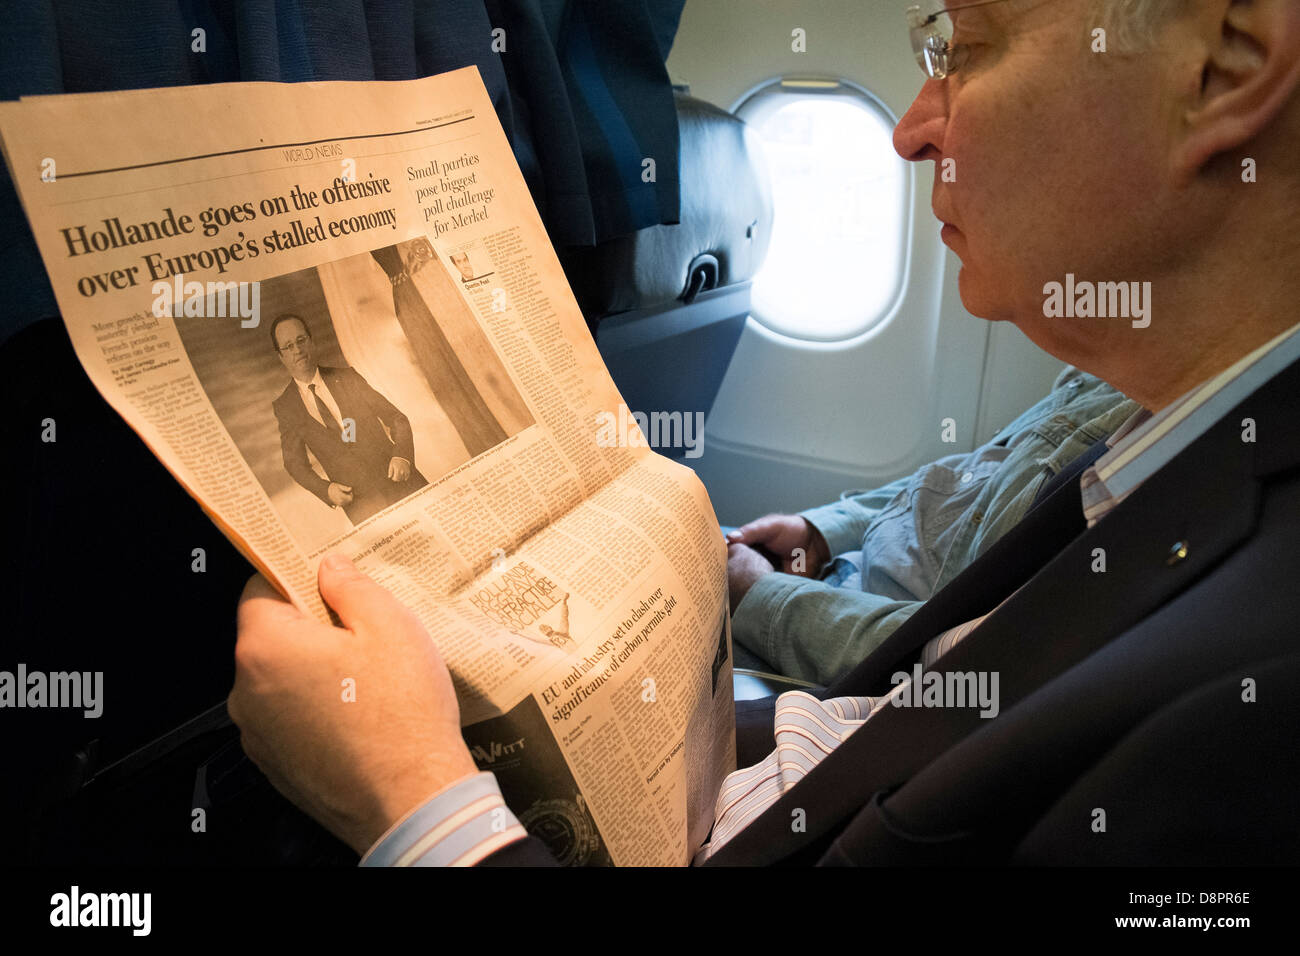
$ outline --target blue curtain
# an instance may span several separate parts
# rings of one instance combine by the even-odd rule
[[[416,78],[470,65],[478,68],[555,245],[591,245],[653,224],[678,222],[678,139],[672,92],[664,65],[686,0],[227,0],[136,0],[121,4],[99,0],[3,0],[0,4],[0,98],[236,81],[393,80]],[[58,309],[6,168],[0,175],[0,339]],[[191,30],[205,29],[206,52],[191,52]],[[655,160],[654,182],[642,181],[643,160]],[[503,29],[504,51],[493,51],[493,29]]]

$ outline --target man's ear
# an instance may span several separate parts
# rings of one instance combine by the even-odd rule
[[[1175,159],[1177,172],[1190,178],[1218,153],[1235,150],[1264,132],[1300,90],[1300,0],[1228,0],[1219,21],[1208,25],[1221,31],[1219,36],[1209,38],[1200,95],[1196,104],[1185,115],[1186,128]]]

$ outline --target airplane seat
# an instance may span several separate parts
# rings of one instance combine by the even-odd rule
[[[749,313],[751,281],[762,263],[770,240],[773,209],[771,188],[758,134],[735,116],[678,88],[675,92],[680,142],[680,223],[657,225],[591,247],[562,249],[561,259],[576,297],[614,380],[631,411],[702,412],[707,418]],[[686,449],[662,447],[657,450],[670,457],[682,458]]]

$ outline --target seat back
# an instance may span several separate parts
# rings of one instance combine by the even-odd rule
[[[561,255],[573,289],[615,383],[632,411],[709,413],[749,313],[751,280],[764,259],[770,238],[773,206],[770,185],[758,135],[732,114],[680,91],[675,95],[679,123],[681,220],[678,224],[653,226],[590,248],[567,250]],[[660,448],[669,457],[683,457],[684,448]]]

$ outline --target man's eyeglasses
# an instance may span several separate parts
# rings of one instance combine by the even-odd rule
[[[974,2],[940,8],[929,14],[924,13],[921,6],[910,6],[906,12],[911,42],[917,62],[929,78],[944,79],[959,69],[964,56],[964,47],[952,44],[954,28],[950,14],[959,10],[999,3],[1006,0],[978,0]],[[930,10],[935,6],[933,2],[927,5]]]
[[[285,353],[295,348],[301,350],[305,349],[311,338],[305,334],[300,334],[299,336],[282,346],[277,346],[277,352]]]

